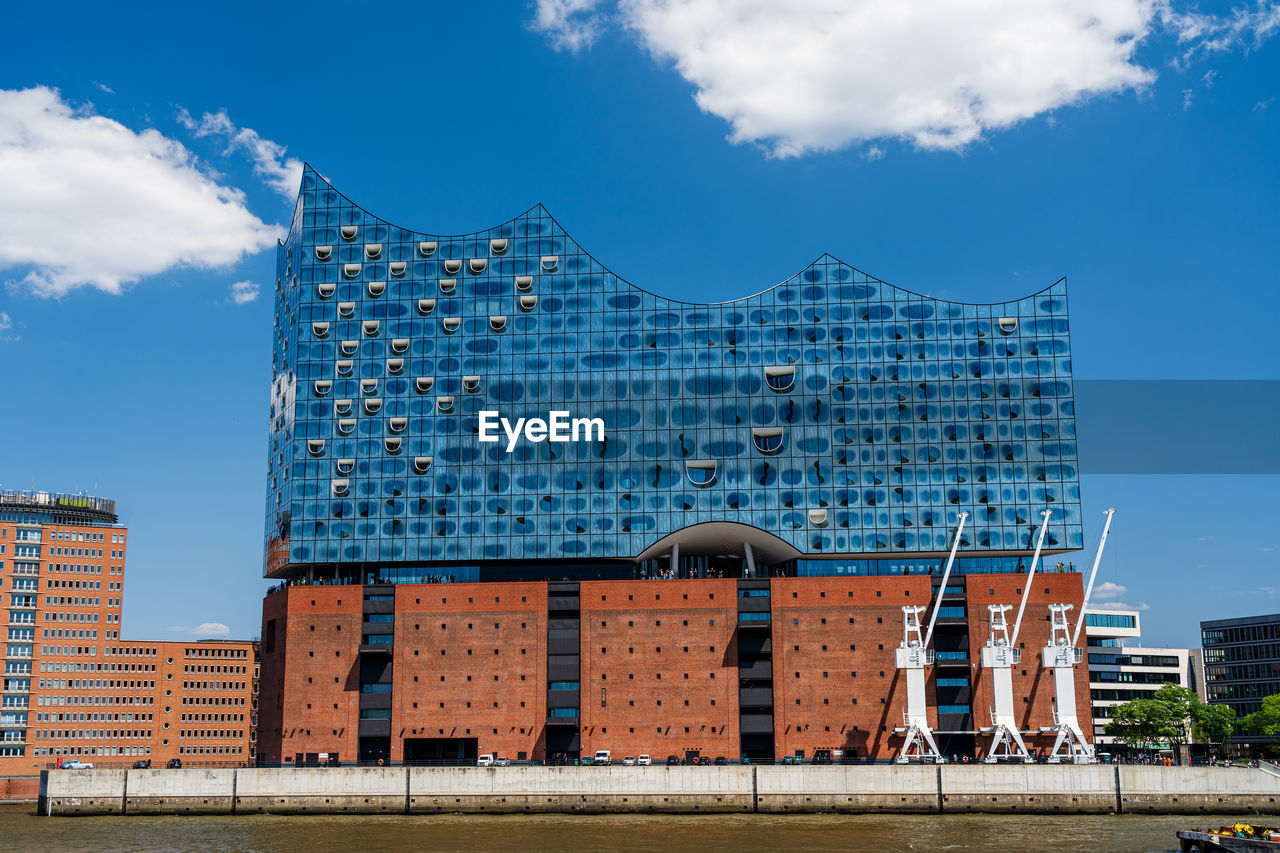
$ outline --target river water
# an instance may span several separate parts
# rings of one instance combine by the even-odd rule
[[[40,818],[32,806],[0,806],[0,851],[262,851],[272,853],[443,851],[662,851],[696,849],[701,853],[750,850],[995,851],[1002,853],[1055,853],[1176,850],[1176,829],[1230,824],[1246,818],[1208,817],[969,815],[938,816],[744,815],[620,815],[598,816],[535,815],[325,816],[127,817]],[[1275,826],[1280,817],[1246,819]]]

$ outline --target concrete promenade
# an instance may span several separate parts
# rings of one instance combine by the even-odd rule
[[[44,815],[156,814],[534,812],[591,813],[632,812],[710,813],[719,812],[961,813],[965,812],[1209,814],[1280,813],[1280,776],[1257,769],[1206,767],[1011,765],[956,765],[922,766],[855,765],[846,766],[606,767],[358,767],[290,769],[233,769],[44,771],[40,777],[39,812]]]

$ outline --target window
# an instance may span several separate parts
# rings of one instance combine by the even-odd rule
[[[764,369],[766,383],[771,390],[780,393],[788,392],[793,388],[795,380],[795,366],[771,366]]]
[[[715,482],[717,470],[717,463],[713,460],[686,460],[685,464],[687,477],[692,484],[699,487],[706,487],[711,485]]]
[[[1114,614],[1089,612],[1085,616],[1085,625],[1091,627],[1116,628],[1136,628],[1136,620],[1134,616],[1125,614]]]
[[[754,428],[752,432],[755,445],[758,451],[765,454],[773,454],[782,449],[784,432],[781,427],[771,427],[769,428]]]

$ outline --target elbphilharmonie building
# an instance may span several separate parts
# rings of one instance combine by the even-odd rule
[[[987,614],[965,611],[978,582],[984,600],[1026,568],[1045,508],[1053,510],[1044,549],[1055,554],[1082,547],[1066,284],[1062,281],[1018,300],[992,304],[951,303],[892,286],[826,254],[781,283],[745,283],[743,298],[712,304],[671,298],[674,288],[659,281],[631,284],[586,252],[541,205],[489,230],[458,236],[402,228],[368,213],[308,167],[277,265],[265,536],[267,576],[286,583],[268,596],[264,618],[264,692],[276,635],[290,650],[279,652],[279,760],[321,752],[398,759],[462,756],[499,737],[498,748],[532,758],[574,754],[606,739],[586,717],[620,713],[584,683],[594,651],[586,636],[595,609],[665,579],[684,596],[648,610],[701,600],[724,616],[700,615],[684,636],[726,630],[705,665],[726,668],[715,713],[725,716],[712,751],[766,757],[799,748],[887,754],[894,721],[862,722],[862,740],[830,732],[793,745],[780,734],[814,722],[782,723],[778,703],[780,607],[888,607],[871,629],[834,610],[806,638],[841,625],[863,638],[882,630],[889,650],[901,637],[901,604],[948,596],[938,641],[963,651]],[[451,619],[502,626],[514,620],[461,616],[487,599],[490,610],[526,606],[524,660],[502,658],[503,638],[476,675],[537,684],[518,709],[478,698],[486,716],[530,710],[526,724],[461,726],[490,734],[457,736],[457,721],[474,715],[467,691],[407,706],[399,680],[426,674],[409,613],[428,599]],[[347,701],[358,723],[325,750],[314,734],[291,744],[288,730],[339,731],[332,719],[309,728],[288,716],[311,688],[290,687],[286,668],[318,635],[297,623],[318,591],[334,599],[353,590],[326,612],[354,620],[341,640],[356,674],[339,680],[347,699],[311,703],[332,710]],[[972,752],[975,683],[958,673],[936,688],[941,731]],[[893,687],[848,675],[857,668],[809,662],[790,681],[842,675],[853,694],[886,714]],[[483,418],[515,424],[555,419],[599,423],[571,440],[544,429],[484,436]],[[610,724],[641,752],[713,748],[692,741],[649,743],[661,720]],[[961,513],[967,513],[952,587],[934,585]],[[1078,574],[1050,574],[1055,601],[1080,600]],[[869,652],[842,637],[817,646]],[[433,636],[433,667],[451,649]],[[661,614],[644,619],[661,631]]]

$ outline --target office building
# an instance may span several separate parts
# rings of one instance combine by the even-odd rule
[[[126,766],[145,759],[162,766],[173,758],[197,764],[247,763],[254,759],[253,717],[256,699],[257,643],[238,641],[133,641],[122,637],[121,615],[129,531],[119,524],[114,501],[102,498],[33,491],[0,492],[0,616],[7,626],[0,733],[0,772],[23,775],[73,757],[100,766]]]
[[[1100,747],[1116,751],[1120,742],[1105,734],[1105,727],[1111,720],[1110,709],[1117,704],[1150,696],[1163,685],[1169,683],[1196,690],[1194,650],[1144,647],[1141,643],[1141,613],[1133,610],[1091,610],[1086,612],[1085,627],[1090,690],[1093,707],[1094,736]]]
[[[1280,614],[1265,615],[1201,621],[1206,702],[1229,705],[1242,718],[1260,709],[1262,699],[1280,693]],[[1251,750],[1273,739],[1241,731],[1232,739],[1234,743]]]
[[[989,690],[969,650],[987,641],[987,604],[1017,602],[1044,507],[1053,511],[1046,544],[1050,570],[1035,582],[1025,645],[1045,642],[1048,602],[1081,603],[1081,582],[1065,554],[1082,546],[1065,282],[1015,301],[984,306],[946,302],[888,285],[826,255],[775,287],[729,303],[701,304],[660,297],[620,279],[577,245],[541,205],[489,231],[454,237],[408,231],[364,212],[308,167],[289,234],[278,250],[265,529],[265,574],[283,582],[263,602],[263,754],[266,760],[436,758],[496,750],[536,759],[577,755],[603,743],[653,754],[695,749],[736,758],[838,749],[864,757],[890,755],[904,700],[891,653],[902,640],[902,606],[944,600],[935,637],[938,675],[929,684],[945,751],[975,753],[977,728],[988,725]],[[1029,728],[1051,724],[1051,686],[1030,656],[1018,682]],[[942,591],[940,573],[961,512],[968,513],[953,581]],[[710,260],[704,272],[672,271],[679,282],[717,273]]]

